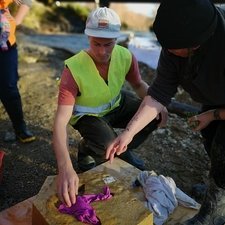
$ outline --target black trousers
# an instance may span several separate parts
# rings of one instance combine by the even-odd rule
[[[225,121],[223,120],[217,120],[219,121],[214,121],[212,122],[204,129],[201,132],[203,139],[203,143],[206,151],[211,161],[210,176],[214,178],[216,184],[220,187],[225,189]],[[210,107],[204,106],[202,111],[206,111],[210,109],[212,108]]]
[[[8,48],[8,51],[4,51],[0,50],[0,99],[5,108],[6,111],[9,116],[15,131],[19,131],[23,129],[25,125],[23,114],[21,98],[17,85],[18,79],[19,79],[18,72],[18,54],[16,46],[15,46]]]
[[[137,96],[132,93],[128,91],[122,91],[122,97],[120,106],[115,109],[103,117],[87,116],[83,116],[77,123],[73,128],[77,129],[83,138],[82,143],[78,149],[79,151],[78,156],[78,160],[86,155],[90,155],[95,158],[99,162],[105,161],[105,155],[107,147],[109,144],[117,135],[115,128],[125,128],[128,123],[134,115],[138,109],[140,105],[141,101]],[[136,149],[148,136],[151,132],[157,128],[159,121],[155,119],[137,134],[135,136],[132,141],[128,146],[128,150]]]

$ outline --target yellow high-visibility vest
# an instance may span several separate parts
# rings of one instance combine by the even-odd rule
[[[132,56],[128,49],[118,45],[115,45],[111,57],[108,73],[108,82],[106,83],[99,73],[92,58],[83,50],[65,61],[65,65],[69,68],[79,88],[80,94],[76,99],[72,117],[69,123],[73,125],[78,121],[78,119],[85,115],[90,115],[99,117],[103,116],[112,110],[119,106],[120,101],[121,97],[120,92],[125,81],[125,78],[131,66]]]

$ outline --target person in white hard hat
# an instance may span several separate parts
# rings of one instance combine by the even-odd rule
[[[136,59],[129,50],[116,44],[117,39],[121,34],[120,32],[121,24],[119,16],[111,9],[105,7],[101,7],[92,11],[87,19],[85,33],[88,37],[89,43],[89,48],[81,51],[65,61],[65,67],[62,73],[59,89],[58,106],[54,122],[53,139],[53,144],[58,166],[58,173],[57,190],[60,198],[68,207],[75,203],[78,190],[79,179],[75,170],[68,151],[67,126],[69,124],[81,134],[82,138],[78,147],[78,166],[81,171],[86,171],[105,161],[106,148],[117,135],[114,128],[125,128],[127,124],[139,107],[141,99],[147,94],[148,84],[142,80]],[[148,125],[136,136],[128,147],[128,151],[119,157],[140,169],[144,170],[144,165],[143,160],[137,158],[131,150],[136,148],[147,138],[150,133],[160,125],[163,121],[162,119],[156,119]],[[126,81],[129,82],[136,94],[121,89]]]

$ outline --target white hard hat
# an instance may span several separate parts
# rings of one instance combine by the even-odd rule
[[[107,38],[116,38],[120,36],[121,35],[120,31],[121,23],[120,19],[116,12],[109,8],[105,7],[101,7],[91,12],[87,19],[86,24],[85,34],[89,36]]]

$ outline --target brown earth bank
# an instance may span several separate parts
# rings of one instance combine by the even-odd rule
[[[56,163],[51,143],[52,139],[52,127],[54,115],[57,105],[57,83],[56,78],[60,76],[63,65],[63,61],[72,54],[64,51],[30,43],[20,38],[18,48],[20,57],[19,72],[20,76],[19,85],[23,103],[24,114],[29,128],[33,131],[37,138],[35,142],[28,144],[22,144],[16,141],[8,143],[3,141],[5,135],[7,131],[12,132],[11,124],[2,105],[0,103],[0,149],[5,151],[3,181],[0,187],[0,211],[5,209],[38,193],[47,176],[54,175],[57,173]],[[186,122],[186,118],[182,118],[175,114],[170,113],[167,127],[156,130],[149,137],[136,151],[139,156],[144,159],[146,166],[146,170],[154,170],[156,173],[172,177],[179,188],[191,196],[191,188],[193,184],[204,182],[209,168],[209,161],[201,143],[201,138],[199,134],[191,131]],[[77,144],[80,138],[79,134],[69,128],[69,140],[71,156],[75,168],[77,168],[76,161]],[[150,83],[155,71],[148,67],[144,64],[140,62],[140,70],[144,79]],[[191,103],[189,97],[183,97],[178,95],[176,96],[186,102]]]

